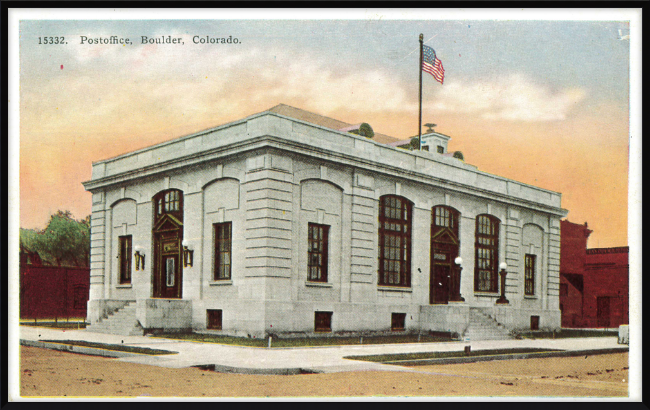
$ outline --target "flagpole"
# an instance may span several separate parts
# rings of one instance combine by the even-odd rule
[[[419,38],[420,46],[420,51],[419,74],[419,116],[418,139],[418,150],[421,150],[421,140],[422,118],[422,75],[423,53],[423,34],[420,34]]]

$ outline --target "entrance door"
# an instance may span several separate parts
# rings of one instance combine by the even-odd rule
[[[610,297],[597,297],[597,323],[599,327],[609,327],[610,323]]]
[[[154,288],[153,297],[162,298],[181,298],[182,274],[182,269],[180,265],[182,251],[181,246],[180,230],[170,230],[172,231],[159,232],[154,235]]]
[[[158,192],[153,198],[153,213],[154,223],[152,231],[153,237],[153,288],[152,297],[157,298],[182,298],[182,268],[180,264],[182,260],[183,216],[183,196],[181,191],[174,189]]]
[[[455,268],[454,259],[459,255],[459,212],[451,207],[441,205],[432,207],[432,213],[430,259],[430,304],[446,304],[460,295],[450,295],[450,292],[458,293],[459,289],[451,289],[450,280]]]
[[[449,287],[451,270],[451,266],[448,264],[435,264],[433,270],[431,280],[430,303],[437,304],[447,304],[449,300]]]

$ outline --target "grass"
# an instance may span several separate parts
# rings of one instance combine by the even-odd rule
[[[42,322],[20,322],[20,325],[28,326],[47,327],[61,329],[85,329],[87,324],[83,321],[75,322],[66,322],[44,321]]]
[[[422,334],[418,339],[418,335],[403,335],[348,337],[341,336],[323,337],[285,338],[273,337],[271,346],[276,348],[287,347],[298,347],[321,346],[373,344],[416,343],[447,342],[455,340],[449,336]],[[162,333],[155,336],[155,337],[212,343],[247,346],[260,347],[268,347],[268,339],[237,337],[195,333]]]
[[[382,363],[387,363],[400,361],[449,358],[466,357],[475,357],[508,354],[531,353],[557,351],[556,349],[522,348],[516,348],[514,349],[491,349],[471,351],[468,355],[463,351],[435,352],[406,353],[396,354],[369,355],[357,356],[349,356],[343,357],[347,359],[366,361]]]
[[[40,340],[41,342],[45,342],[69,345],[103,349],[108,350],[142,354],[153,355],[157,355],[178,354],[175,352],[164,350],[130,346],[93,342],[74,340]]]
[[[564,338],[598,337],[607,337],[618,336],[618,330],[601,330],[579,329],[563,329],[557,332],[547,331],[535,331],[519,332],[519,335],[525,338],[532,339]]]

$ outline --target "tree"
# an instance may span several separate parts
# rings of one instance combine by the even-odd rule
[[[38,253],[45,264],[60,266],[68,266],[85,267],[89,266],[90,236],[90,216],[78,221],[74,219],[70,211],[59,211],[52,215],[46,229],[39,231],[20,228],[20,242],[22,246],[31,251]]]
[[[364,123],[360,124],[359,128],[354,130],[348,131],[353,134],[363,136],[370,139],[374,137],[374,132],[371,126],[367,123]]]
[[[371,126],[367,123],[362,123],[359,128],[359,135],[363,136],[367,138],[372,139],[374,136],[374,132]]]
[[[453,157],[464,161],[464,157],[462,152],[460,151],[456,151],[453,153]]]

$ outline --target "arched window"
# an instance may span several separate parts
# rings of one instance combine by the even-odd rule
[[[433,207],[432,212],[433,231],[437,232],[445,228],[449,228],[455,235],[457,239],[459,236],[459,219],[460,213],[456,210],[450,207],[441,205]]]
[[[183,208],[183,195],[181,191],[174,189],[162,191],[155,195],[153,199],[154,204],[154,220],[157,221],[162,215],[169,214],[173,215],[177,219],[182,222]]]
[[[498,292],[498,255],[499,219],[490,215],[480,215],[476,217],[475,246],[475,281],[474,285],[475,291],[484,292]]]
[[[403,197],[391,195],[381,196],[379,203],[379,228],[378,232],[379,254],[378,284],[388,286],[410,286],[410,273],[411,235],[412,203]]]

